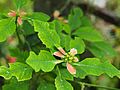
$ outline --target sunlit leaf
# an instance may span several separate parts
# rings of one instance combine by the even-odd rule
[[[39,54],[40,55],[36,55],[34,52],[30,52],[30,56],[28,58],[26,62],[28,63],[26,64],[28,64],[37,72],[41,70],[43,70],[45,72],[49,72],[53,70],[55,65],[56,65],[55,61],[56,63],[56,59],[52,56],[50,52],[43,50],[41,50]]]

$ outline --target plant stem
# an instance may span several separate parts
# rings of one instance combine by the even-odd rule
[[[18,17],[16,15],[16,22],[15,20],[16,28],[16,34],[18,38],[20,44],[22,44],[22,42],[19,35],[17,22]]]
[[[58,75],[61,76],[61,74],[58,66],[56,66],[57,72],[58,70]]]
[[[30,50],[31,52],[31,47],[29,43],[26,39],[26,36],[24,34],[23,32],[23,34],[25,41],[26,45],[27,44],[29,52]]]
[[[81,90],[84,90],[85,86],[84,83],[81,83]]]
[[[109,90],[120,90],[120,89],[109,87],[98,85],[92,84],[81,82],[75,82],[81,85],[82,86],[82,85],[85,86],[92,87],[103,88]],[[81,87],[81,90],[85,90],[84,89],[84,87],[82,87]],[[83,89],[82,89],[82,88],[83,88]]]

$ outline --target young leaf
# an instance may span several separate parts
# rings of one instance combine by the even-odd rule
[[[85,50],[85,45],[83,41],[83,40],[78,37],[76,37],[75,40],[71,40],[70,43],[70,48],[72,49],[73,48],[77,49],[78,54],[80,54],[84,52]]]
[[[46,47],[51,48],[55,47],[53,46],[59,47],[60,45],[60,40],[59,36],[55,30],[50,30],[49,25],[49,23],[36,20],[34,22],[35,31],[39,32],[38,35],[40,39],[43,43],[44,45],[45,43]]]
[[[48,21],[50,18],[48,15],[41,12],[35,12],[31,15],[28,15],[27,17],[28,19],[37,20],[44,21]]]
[[[63,30],[68,34],[72,33],[71,32],[71,29],[69,25],[67,24],[63,24]]]
[[[0,42],[4,41],[5,40],[11,35],[15,32],[16,24],[15,26],[15,21],[12,19],[3,19],[1,20],[0,21]]]
[[[52,21],[55,23],[55,29],[58,34],[60,34],[62,32],[63,28],[62,23],[60,21],[56,20]]]
[[[23,6],[27,4],[28,0],[13,0],[14,3],[17,9],[19,9],[23,7]]]
[[[88,26],[92,27],[93,26],[89,18],[85,16],[84,15],[81,19],[82,25],[80,26],[84,27],[88,27]]]
[[[14,76],[19,80],[17,81],[22,81],[31,79],[32,75],[32,70],[28,65],[18,62],[10,64],[10,68],[9,68],[12,74],[12,76]]]
[[[52,21],[55,23],[55,29],[59,35],[60,33],[61,35],[62,31],[63,31],[68,34],[69,34],[71,33],[71,29],[69,25],[65,23],[61,22],[57,20]]]
[[[11,72],[8,68],[4,66],[0,66],[0,76],[4,77],[6,79],[10,79],[12,76]]]
[[[66,51],[69,51],[70,49],[70,45],[71,37],[68,35],[62,34],[61,32],[60,36],[61,40],[60,38],[61,42],[60,42],[62,47],[65,48]]]
[[[76,31],[72,34],[78,36],[82,39],[83,39],[93,42],[99,41],[103,41],[103,39],[99,32],[98,32],[91,27],[80,27],[80,28],[76,30]]]
[[[74,8],[71,12],[71,13],[68,18],[69,22],[69,26],[71,27],[71,30],[78,29],[76,28],[80,27],[81,23],[81,18],[83,15],[83,13],[80,8]]]
[[[41,50],[39,54],[40,55],[36,55],[34,52],[30,52],[30,56],[28,58],[26,62],[28,63],[26,64],[29,64],[35,71],[36,72],[40,71],[40,69],[44,71],[45,72],[49,72],[53,70],[55,65],[56,65],[55,61],[56,63],[56,59],[52,56],[50,52],[43,50]]]
[[[71,84],[64,79],[59,76],[57,76],[55,80],[55,85],[57,89],[58,90],[73,90],[73,88]]]
[[[86,76],[87,75],[93,75],[98,76],[104,73],[105,73],[111,77],[116,76],[120,77],[120,71],[117,69],[111,64],[107,62],[102,62],[104,63],[100,62],[100,60],[96,58],[86,58],[86,59],[78,63],[73,64],[76,66],[78,75],[80,74],[79,78],[80,77],[82,77],[82,78]],[[81,71],[81,75],[80,73]]]

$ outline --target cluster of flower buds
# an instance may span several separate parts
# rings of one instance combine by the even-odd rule
[[[60,16],[60,11],[56,10],[53,12],[53,17],[65,23],[68,23],[68,19],[67,21],[64,17]]]
[[[16,57],[13,57],[9,55],[6,55],[6,59],[7,59],[9,63],[13,63],[16,62]]]
[[[76,69],[69,63],[74,62],[78,62],[79,61],[77,57],[75,55],[77,54],[77,50],[74,48],[71,49],[70,52],[66,53],[64,49],[60,47],[61,48],[58,48],[59,51],[53,53],[55,54],[52,54],[58,57],[59,57],[64,60],[65,63],[66,61],[66,66],[68,71],[72,74],[76,74]]]
[[[17,12],[12,10],[8,13],[9,18],[10,17],[14,17],[18,16],[17,21],[18,25],[22,25],[23,21],[22,23],[22,16],[25,16],[26,14],[27,13],[23,11],[19,11],[18,15]]]

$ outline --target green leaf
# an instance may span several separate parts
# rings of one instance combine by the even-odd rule
[[[73,75],[69,73],[67,69],[60,69],[60,71],[62,78],[66,79],[67,80],[73,80]]]
[[[103,58],[107,56],[112,57],[116,56],[117,54],[110,44],[109,44],[106,42],[95,42],[91,44],[89,44],[88,48],[96,57]]]
[[[11,71],[9,70],[10,69],[4,66],[0,66],[0,76],[4,77],[6,79],[10,79],[12,76]]]
[[[38,36],[37,33],[30,35],[26,37],[27,42],[26,43],[25,42],[26,46],[30,46],[26,48],[31,49],[31,51],[35,52],[36,54],[40,54],[39,53],[41,49],[45,49],[46,48],[45,45],[43,45]]]
[[[62,31],[63,31],[68,34],[72,33],[71,32],[71,29],[69,25],[60,21],[56,20],[52,21],[55,23],[55,29],[59,35],[60,33],[61,35]]]
[[[106,61],[107,62],[104,62],[101,66],[106,74],[110,76],[111,77],[112,77],[116,76],[120,78],[120,70],[119,70],[113,66],[110,62]]]
[[[22,27],[24,31],[24,33],[27,37],[27,35],[35,34],[34,29],[34,28],[28,21],[24,21]]]
[[[62,23],[60,21],[56,20],[54,20],[55,25],[55,29],[58,34],[60,34],[62,32],[63,28]]]
[[[3,16],[0,12],[0,19],[3,19]]]
[[[0,20],[0,42],[4,41],[11,35],[15,32],[16,24],[15,26],[15,21],[14,20],[10,18],[11,19],[4,19]]]
[[[71,84],[69,83],[64,79],[59,76],[57,76],[55,80],[55,85],[57,89],[58,90],[73,90],[73,88]]]
[[[92,27],[93,26],[92,23],[88,17],[84,16],[81,18],[82,25],[80,26],[84,27],[88,26],[87,27],[89,26]]]
[[[33,22],[34,26],[34,30],[37,32],[42,32],[50,30],[49,29],[49,24],[50,23],[37,20],[34,20]]]
[[[56,29],[55,26],[55,22],[53,21],[51,22],[49,22],[49,29],[51,30],[55,30]],[[57,32],[57,31],[56,30],[56,32]]]
[[[36,72],[40,71],[40,69],[44,71],[45,72],[49,72],[53,70],[56,64],[56,59],[54,58],[50,52],[43,50],[41,50],[39,54],[40,55],[36,55],[34,52],[30,52],[30,56],[28,58],[26,62],[28,63],[26,64],[29,64]]]
[[[83,70],[78,66],[75,67],[77,72],[76,73],[76,77],[78,77],[82,79],[84,79],[86,75],[87,76],[88,75],[87,72],[86,72]]]
[[[77,71],[77,73],[80,73],[81,71],[81,76],[82,78],[87,75],[93,75],[98,76],[102,74],[103,72],[101,69],[100,64],[101,64],[99,59],[95,58],[86,58],[86,59],[78,63],[76,63],[76,66],[78,70]],[[78,68],[79,68],[80,69],[78,69]],[[82,77],[82,75],[83,75],[83,76]],[[79,75],[79,77],[80,77],[80,76]]]
[[[61,33],[59,33],[60,40],[60,44],[62,48],[65,48],[65,35]]]
[[[47,81],[42,81],[37,89],[38,90],[56,90],[54,84],[46,82]]]
[[[93,42],[99,41],[103,41],[103,39],[99,32],[98,32],[94,29],[91,27],[80,27],[80,28],[76,30],[73,34],[74,35],[78,36],[82,39],[83,39]]]
[[[56,31],[49,28],[49,26],[50,28],[49,23],[40,21],[34,20],[34,23],[35,31],[39,32],[38,35],[40,39],[43,43],[44,45],[45,43],[46,47],[51,48],[55,47],[53,46],[59,47],[60,45],[60,40],[59,36]]]
[[[3,85],[2,90],[22,90],[20,89],[25,90],[29,90],[29,86],[28,82],[24,82],[26,81],[23,82],[11,83]]]
[[[92,45],[87,46],[88,50],[95,56],[99,58],[104,58],[105,55],[106,57],[106,54],[101,50],[97,47],[91,44]]]
[[[15,49],[10,49],[10,55],[14,57],[16,57],[16,61],[19,62],[25,62],[25,61],[29,55],[30,54],[26,51],[21,51],[17,48],[13,48]]]
[[[14,3],[16,8],[19,9],[23,7],[23,6],[27,4],[28,0],[13,0]]]
[[[83,40],[78,37],[75,37],[75,40],[71,40],[70,43],[70,48],[72,49],[73,48],[77,49],[78,54],[80,54],[84,52],[85,50],[85,45],[83,41]]]
[[[66,51],[69,51],[70,49],[70,45],[71,37],[68,35],[62,34],[61,32],[60,36],[61,40],[60,38],[61,43],[60,41],[62,47],[65,48]]]
[[[2,13],[0,13],[0,20],[3,19],[9,18],[7,16]]]
[[[31,79],[32,75],[32,69],[27,65],[19,62],[15,62],[17,63],[10,64],[10,70],[12,74],[12,76],[14,76],[19,80],[17,81],[22,81]]]
[[[44,21],[48,21],[50,18],[48,15],[41,12],[35,12],[31,15],[28,15],[27,17],[28,19],[37,20]]]
[[[29,80],[32,76],[32,70],[28,65],[18,62],[14,63],[11,63],[9,68],[5,67],[6,66],[1,66],[0,69],[0,76],[4,77],[5,79],[9,79],[13,76],[15,76],[19,82],[20,81]]]
[[[88,75],[93,75],[98,76],[104,73],[105,73],[111,77],[116,76],[120,77],[120,71],[117,69],[111,64],[107,62],[102,62],[104,63],[100,62],[100,60],[96,58],[87,58],[82,61],[78,63],[74,63],[73,66],[74,64],[77,70],[77,74],[75,75],[82,78]],[[80,73],[81,71],[81,75]]]
[[[69,26],[71,27],[71,30],[78,29],[76,28],[80,27],[81,23],[81,18],[83,15],[83,13],[80,8],[74,8],[71,12],[71,13],[68,18],[69,22]]]
[[[68,34],[72,33],[71,32],[71,29],[69,25],[67,24],[63,24],[63,30]]]

